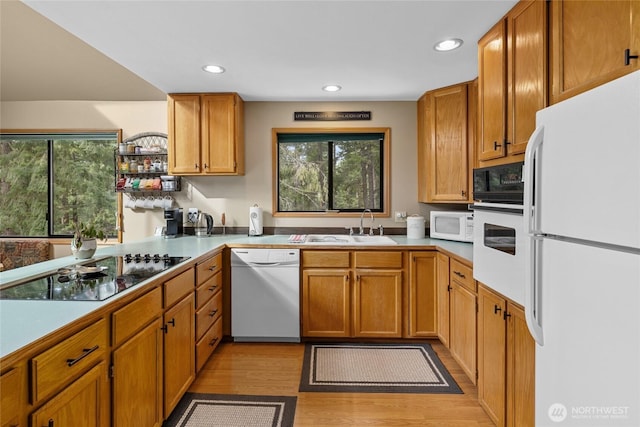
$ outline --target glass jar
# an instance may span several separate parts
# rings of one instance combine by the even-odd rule
[[[137,171],[138,167],[138,163],[136,159],[132,159],[130,162],[129,169],[134,173]]]

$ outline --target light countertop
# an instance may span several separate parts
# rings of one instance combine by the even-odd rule
[[[95,311],[121,298],[134,289],[144,286],[146,281],[103,301],[74,301],[0,300],[0,359],[33,342],[38,340]],[[308,244],[293,244],[288,242],[288,235],[275,235],[251,236],[230,234],[205,237],[186,236],[170,239],[159,237],[152,237],[135,242],[99,248],[94,257],[114,255],[155,253],[162,254],[168,253],[172,256],[188,256],[194,259],[209,252],[226,246],[263,246],[276,247],[323,248],[327,250],[327,246],[315,246]],[[472,244],[426,238],[422,239],[408,239],[404,236],[395,236],[390,236],[398,244],[384,247],[389,249],[398,248],[415,250],[442,249],[450,254],[472,262]],[[34,276],[79,262],[72,255],[0,273],[0,285]],[[371,246],[344,246],[349,249],[368,250]],[[181,266],[179,265],[162,272],[168,274]]]

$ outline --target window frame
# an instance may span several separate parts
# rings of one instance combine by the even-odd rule
[[[116,141],[114,148],[114,156],[117,149],[117,145],[122,142],[122,129],[0,129],[0,134],[4,136],[9,136],[13,135],[20,136],[28,135],[41,136],[48,139],[52,137],[66,135],[109,134],[114,134]],[[34,239],[45,239],[58,242],[71,241],[71,235],[52,234],[51,221],[49,217],[47,225],[47,235],[41,236],[0,236],[0,239],[13,239],[17,238],[25,240]],[[115,226],[117,242],[122,242],[122,233],[123,211],[122,194],[116,192],[116,204],[117,214]],[[52,158],[53,154],[48,148],[47,180],[48,194],[47,198],[48,210],[47,215],[50,216],[51,212],[52,195],[50,178],[52,171]],[[115,193],[115,156],[114,158],[114,191]],[[109,240],[113,241],[115,239],[111,238]]]
[[[357,134],[370,133],[384,134],[384,138],[382,152],[383,158],[383,162],[381,170],[382,178],[382,201],[381,211],[375,213],[375,217],[390,217],[390,211],[391,153],[391,130],[387,127],[366,127],[344,128],[304,128],[272,128],[272,216],[279,217],[360,217],[362,211],[333,211],[333,210],[322,212],[293,212],[279,211],[279,205],[278,201],[279,193],[278,160],[278,134],[346,134],[353,133]]]

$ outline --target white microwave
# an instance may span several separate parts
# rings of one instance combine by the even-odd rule
[[[474,216],[473,212],[455,211],[431,211],[430,216],[430,237],[434,238],[465,242],[473,242],[473,222]]]

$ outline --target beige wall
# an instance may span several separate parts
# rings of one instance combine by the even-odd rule
[[[391,211],[405,211],[409,214],[420,214],[428,218],[429,206],[417,202],[416,117],[416,102],[351,102],[339,103],[301,102],[245,102],[245,127],[246,175],[238,177],[201,177],[183,178],[183,191],[176,195],[178,205],[183,208],[196,207],[213,215],[217,224],[225,211],[228,226],[248,226],[248,209],[256,203],[264,209],[264,226],[320,226],[333,227],[354,226],[360,221],[356,218],[272,218],[271,128],[288,127],[391,127]],[[123,129],[123,139],[144,131],[167,132],[166,102],[43,101],[39,102],[0,102],[0,129],[67,129],[72,128],[95,129]],[[164,224],[162,210],[147,211],[127,209],[125,211],[125,241],[131,241],[152,235],[155,227]],[[372,120],[347,122],[293,122],[293,111],[371,111]],[[393,218],[376,218],[375,222],[386,227],[405,226],[393,222]]]

